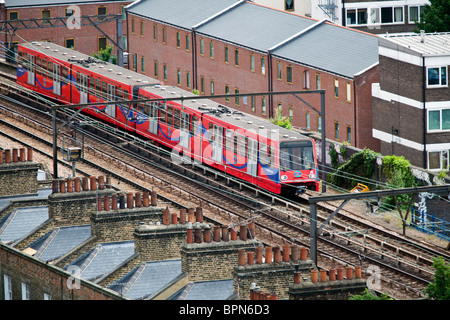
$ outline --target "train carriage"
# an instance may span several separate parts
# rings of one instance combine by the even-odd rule
[[[167,86],[157,80],[111,64],[97,60],[78,52],[50,43],[28,43],[19,46],[18,55],[17,82],[23,86],[66,104],[99,103],[93,107],[84,108],[83,111],[95,117],[145,137],[172,150],[174,154],[181,154],[191,161],[198,161],[234,176],[258,187],[276,193],[295,192],[303,188],[319,189],[318,172],[314,140],[295,131],[279,127],[264,119],[253,116],[192,94],[177,87]],[[133,99],[162,99],[144,103],[122,104],[120,100]],[[105,105],[105,101],[118,103]]]

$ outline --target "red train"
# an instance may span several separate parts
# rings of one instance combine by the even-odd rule
[[[48,42],[34,42],[19,45],[18,52],[17,83],[23,86],[65,104],[100,103],[94,107],[84,108],[83,111],[99,119],[150,139],[173,150],[173,154],[182,154],[185,159],[201,162],[269,191],[279,194],[287,192],[292,193],[308,188],[319,191],[319,184],[316,154],[314,140],[297,132],[279,127],[266,120],[239,111],[210,100],[192,98],[193,94],[177,87],[167,86],[157,80],[115,65],[97,60],[78,52]],[[144,103],[124,104],[120,101],[135,99],[166,99]],[[115,105],[101,105],[106,101],[118,101]],[[166,100],[180,97],[191,97],[183,100]]]

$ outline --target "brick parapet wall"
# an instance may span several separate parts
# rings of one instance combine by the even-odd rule
[[[0,150],[0,196],[31,194],[35,194],[38,190],[37,173],[39,168],[39,164],[33,162],[33,154],[31,149],[20,148],[20,149],[15,148],[13,149]]]

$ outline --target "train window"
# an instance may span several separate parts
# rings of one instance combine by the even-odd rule
[[[226,129],[225,132],[225,149],[231,151],[232,143],[232,131],[228,129]]]
[[[47,60],[45,57],[42,61],[42,72],[43,76],[48,77],[47,70]]]
[[[268,157],[269,165],[274,164],[275,162],[275,158],[274,147],[270,145],[268,148]]]
[[[53,62],[49,61],[48,64],[48,70],[49,76],[53,74],[54,70],[53,69]]]
[[[123,98],[123,89],[121,88],[117,88],[117,96],[118,100],[122,100]]]
[[[167,124],[171,126],[173,125],[173,106],[168,106],[167,111]]]
[[[101,89],[102,95],[102,99],[106,101],[107,99],[107,83],[102,81],[102,85]]]
[[[260,163],[263,165],[268,165],[269,159],[268,161],[267,150],[267,144],[261,143],[260,144],[260,150],[259,155]]]
[[[144,108],[143,113],[146,115],[150,115],[151,104],[147,102],[145,103],[144,104]]]
[[[90,86],[90,93],[91,95],[95,95],[95,89],[96,91],[95,84],[95,78],[91,77],[90,78],[89,82]]]
[[[235,133],[234,134],[234,153],[237,154],[238,154],[239,150],[239,135]]]
[[[41,65],[41,59],[40,57],[36,57],[36,74],[40,75],[41,73],[42,66]]]
[[[100,79],[96,79],[96,96],[99,98],[101,98],[101,93],[102,89],[101,85],[101,81]]]
[[[23,68],[27,69],[29,61],[29,54],[25,52],[23,54]]]
[[[63,82],[66,82],[68,78],[68,68],[64,66],[62,68],[62,72]]]
[[[180,119],[181,115],[180,114],[180,110],[175,108],[174,111],[174,127],[175,129],[179,129],[180,127]]]
[[[137,111],[142,113],[143,111],[143,107],[144,103],[143,102],[139,102],[137,108],[138,108]],[[143,100],[144,99],[143,95],[139,94],[138,97],[139,100]]]
[[[280,145],[280,164],[281,170],[301,170],[314,169],[314,153],[312,143],[311,141],[295,141],[291,142],[282,142]]]
[[[198,128],[198,117],[194,115],[192,115],[191,120],[191,129],[190,131],[191,135],[197,135],[199,131]]]
[[[124,90],[124,98],[125,100],[129,100],[129,91],[128,90]]]
[[[240,155],[243,155],[241,156],[246,157],[248,141],[248,137],[243,135],[241,136],[241,140]]]
[[[210,141],[214,141],[215,140],[213,127],[213,123],[211,122],[209,122],[209,139]]]
[[[166,111],[164,107],[164,105],[161,109],[160,107],[160,122],[165,123],[166,123]]]

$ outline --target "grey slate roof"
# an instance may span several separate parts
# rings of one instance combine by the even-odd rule
[[[48,195],[52,193],[52,189],[50,188],[45,188],[43,189],[38,189],[38,191],[36,194],[22,195],[16,195],[10,196],[0,197],[0,211],[2,211],[10,202],[15,200],[19,201],[24,200],[41,198],[46,199],[48,198]]]
[[[130,5],[127,9],[127,11],[140,16],[144,16],[148,18],[183,28],[188,29],[217,13],[236,3],[238,0],[181,0],[140,0]]]
[[[14,241],[24,236],[33,230],[44,222],[48,219],[48,207],[44,206],[39,207],[19,208],[13,211],[9,214],[4,217],[0,222],[0,242],[5,242]]]
[[[53,5],[63,5],[61,6],[68,5],[66,6],[72,5],[89,3],[93,3],[116,2],[122,2],[125,0],[68,0],[5,0],[5,7],[9,9],[15,7],[19,7],[44,6],[42,7]]]
[[[147,262],[140,265],[131,272],[111,286],[109,288],[121,294],[130,299],[142,299],[157,292],[176,278],[181,275],[181,259],[173,259],[175,260],[170,260]]]
[[[224,300],[228,298],[233,295],[233,280],[218,280],[214,281],[206,281],[190,283],[184,288],[170,298],[172,300]]]
[[[67,266],[78,266],[80,269],[80,277],[91,281],[115,269],[134,254],[134,241],[127,241],[123,242],[105,243],[98,244],[91,250]]]
[[[61,256],[74,248],[86,240],[91,236],[91,225],[83,225],[81,226],[76,226],[56,228],[34,242],[30,247],[38,252],[33,256],[43,261],[51,261]]]

